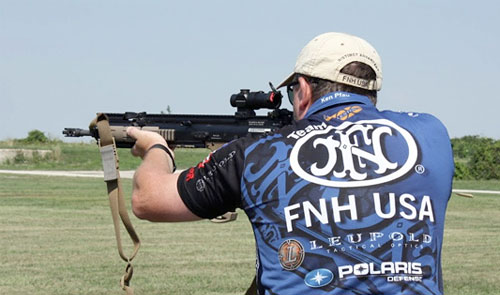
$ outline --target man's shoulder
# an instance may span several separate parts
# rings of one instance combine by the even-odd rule
[[[429,113],[415,112],[392,111],[388,110],[380,111],[382,116],[388,119],[404,125],[418,125],[422,127],[431,128],[438,128],[446,131],[444,124],[435,116]]]
[[[435,116],[429,113],[418,112],[408,111],[403,111],[385,110],[381,110],[379,111],[382,115],[386,116],[395,117],[408,118],[414,120],[439,120]]]

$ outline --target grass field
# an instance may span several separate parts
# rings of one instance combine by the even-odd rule
[[[453,195],[449,203],[446,217],[445,232],[443,248],[443,269],[446,294],[500,294],[500,200],[500,195],[476,195],[473,199],[464,198]],[[456,181],[454,187],[464,189],[493,190],[500,191],[500,181]]]
[[[126,264],[118,256],[104,183],[98,179],[93,179],[0,175],[0,245],[2,266],[0,270],[0,294],[122,294],[118,284]],[[214,224],[204,221],[181,224],[155,224],[131,218],[143,241],[143,246],[134,262],[135,272],[132,282],[137,294],[242,294],[253,276],[255,250],[250,224],[242,213],[236,222],[224,224]],[[446,294],[500,294],[500,262],[500,196],[488,195],[478,195],[471,199],[452,196],[447,215],[443,256],[443,268]],[[500,190],[500,182],[475,182],[469,183],[457,182],[455,187]],[[131,181],[124,180],[126,195],[130,196]]]
[[[98,146],[94,143],[68,143],[56,142],[32,144],[20,144],[15,141],[0,141],[0,149],[14,149],[18,148],[38,150],[39,149],[52,151],[50,157],[29,159],[21,156],[6,162],[0,164],[0,169],[31,170],[102,170],[101,160]],[[196,164],[207,156],[210,150],[206,149],[184,149],[180,148],[175,150],[176,160],[177,167],[181,169],[189,167]],[[120,168],[123,170],[134,170],[140,163],[140,159],[132,156],[129,149],[118,149],[118,153],[120,161]]]
[[[0,245],[2,266],[0,270],[0,294],[120,294],[119,281],[126,265],[118,256],[104,183],[100,180],[90,179],[0,175]],[[143,246],[135,261],[135,273],[132,283],[136,288],[136,294],[241,294],[253,278],[255,250],[250,225],[242,215],[236,222],[224,224],[213,224],[207,221],[179,224],[155,224],[138,220],[132,217],[135,226],[143,241]],[[131,182],[125,179],[126,196],[130,195]]]

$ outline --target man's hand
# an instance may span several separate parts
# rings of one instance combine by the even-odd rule
[[[168,146],[165,140],[162,136],[155,132],[147,131],[143,131],[136,127],[127,127],[127,135],[136,140],[135,144],[131,151],[134,156],[144,158],[145,154],[152,146],[156,144],[160,144],[165,145],[167,148]]]

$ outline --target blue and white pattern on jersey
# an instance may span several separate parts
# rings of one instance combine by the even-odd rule
[[[300,121],[294,126],[253,142],[245,151],[245,163],[241,185],[244,209],[252,222],[259,251],[257,257],[259,261],[258,277],[260,294],[443,294],[440,260],[445,209],[450,194],[453,164],[448,136],[440,122],[430,115],[410,116],[404,113],[379,112],[366,97],[345,93],[338,99],[315,102],[306,119]],[[291,270],[282,269],[279,259],[287,259],[278,253],[283,242],[292,239],[304,246],[305,255],[301,265]],[[353,105],[360,106],[348,116],[335,116]],[[327,284],[324,277],[329,271],[333,275]],[[318,288],[311,288],[315,278]],[[422,173],[415,173],[417,164]]]

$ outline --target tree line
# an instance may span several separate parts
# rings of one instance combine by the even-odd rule
[[[491,138],[476,136],[463,136],[465,137],[451,139],[455,161],[455,179],[466,180],[483,180],[500,179],[500,140],[495,140]]]

